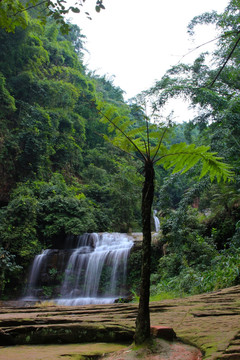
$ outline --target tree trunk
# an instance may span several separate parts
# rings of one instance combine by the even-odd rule
[[[150,160],[145,162],[145,179],[142,191],[142,230],[143,234],[142,251],[141,281],[140,288],[140,299],[139,303],[138,314],[136,320],[135,343],[140,344],[144,343],[146,340],[150,338],[150,317],[149,306],[150,284],[150,276],[151,254],[151,212],[154,193],[154,169],[153,164]]]

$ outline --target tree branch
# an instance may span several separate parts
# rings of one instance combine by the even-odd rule
[[[143,159],[141,160],[145,162],[147,160],[145,156],[134,142],[125,132],[120,129],[122,128],[120,128],[108,117],[100,110],[98,108],[97,110],[101,116],[102,116],[110,122],[115,128],[116,129],[133,145],[137,152],[141,155]]]
[[[202,44],[192,49],[181,57],[181,58],[178,62],[177,64],[180,64],[183,58],[184,58],[196,50],[208,44],[217,40],[221,38],[221,36],[217,37]]]
[[[147,119],[146,120],[147,134],[147,157],[150,158],[150,148],[149,133],[149,125]]]
[[[201,44],[196,47],[192,49],[181,57],[181,58],[178,62],[177,64],[180,64],[183,58],[187,56],[196,50],[210,43],[222,38],[229,36],[233,34],[237,34],[240,32],[235,30],[236,31],[227,32],[226,34],[222,35],[219,36],[213,39]]]
[[[35,5],[32,5],[28,7],[18,11],[14,14],[14,16],[18,15],[18,14],[23,12],[26,11],[30,10],[31,9],[39,6],[50,1],[46,0],[44,0],[39,3]]]
[[[234,45],[231,51],[227,57],[221,68],[220,68],[218,72],[211,83],[207,86],[209,87],[212,87],[216,81],[217,79],[220,75],[227,63],[231,57],[238,44],[240,40],[240,36],[239,36]],[[238,32],[239,34],[240,32],[240,31]]]
[[[154,161],[155,158],[158,153],[159,150],[162,143],[164,137],[167,130],[167,127],[166,127],[163,132],[160,140],[156,151],[153,157],[152,156],[152,160],[153,164],[157,162],[160,158]]]
[[[127,150],[122,149],[119,147],[114,145],[113,143],[109,142],[110,145],[115,149],[117,149],[121,151],[129,156],[133,157],[138,160],[142,160],[140,159],[135,155],[126,151]],[[106,139],[105,139],[103,134],[101,134],[99,133],[95,131],[93,132],[102,138],[106,141]]]

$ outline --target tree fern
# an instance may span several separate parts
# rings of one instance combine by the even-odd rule
[[[159,157],[155,160],[156,164],[161,165],[166,169],[173,168],[173,174],[180,171],[183,173],[187,171],[199,162],[202,162],[202,170],[200,175],[200,179],[208,173],[212,182],[216,176],[218,183],[221,179],[224,181],[228,180],[229,181],[233,179],[233,173],[229,165],[221,161],[223,158],[216,156],[216,153],[208,151],[211,149],[207,146],[194,147],[196,146],[194,144],[188,145],[185,143],[178,143],[180,144],[175,144],[168,149],[162,147],[159,152]]]
[[[222,162],[222,158],[216,156],[216,153],[210,152],[209,146],[203,146],[197,147],[193,144],[189,145],[182,143],[175,144],[168,148],[164,143],[164,139],[169,130],[166,126],[159,126],[150,123],[149,118],[145,118],[146,121],[145,126],[136,127],[136,121],[131,121],[124,116],[120,116],[116,108],[99,103],[98,110],[101,115],[101,121],[108,124],[108,129],[111,136],[104,136],[106,140],[111,142],[115,146],[133,156],[137,155],[144,164],[144,182],[142,190],[142,231],[143,235],[142,248],[142,261],[141,274],[140,295],[138,313],[136,320],[135,343],[140,344],[144,343],[150,336],[150,319],[149,306],[150,284],[151,244],[151,211],[154,194],[154,166],[158,165],[162,166],[166,169],[173,168],[173,173],[179,172],[183,173],[187,171],[199,162],[203,163],[200,178],[208,174],[211,180],[217,179],[218,182],[223,179],[224,181],[233,179],[233,173],[228,165]]]
[[[185,143],[174,144],[169,149],[163,142],[169,129],[165,126],[158,126],[149,122],[146,116],[146,124],[138,127],[136,121],[132,121],[125,116],[120,116],[117,108],[99,102],[98,109],[102,116],[100,121],[108,124],[108,130],[111,136],[104,135],[105,140],[112,143],[115,146],[132,155],[139,153],[141,162],[152,161],[154,165],[160,165],[167,169],[173,168],[172,173],[180,172],[185,173],[195,165],[200,162],[202,163],[202,169],[199,179],[208,174],[212,182],[216,178],[217,181],[229,181],[233,179],[233,173],[229,165],[223,162],[223,158],[217,156],[218,153],[210,152],[210,146],[201,146],[197,147],[193,144],[189,145]]]

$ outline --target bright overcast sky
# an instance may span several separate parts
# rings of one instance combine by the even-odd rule
[[[125,98],[128,99],[149,88],[154,84],[155,80],[159,80],[170,66],[176,64],[188,51],[205,42],[214,38],[215,34],[212,28],[199,30],[197,39],[191,39],[187,33],[187,25],[194,16],[214,10],[222,12],[228,4],[229,0],[103,0],[106,9],[99,13],[95,12],[95,0],[87,0],[81,9],[81,13],[76,15],[72,21],[78,25],[87,39],[85,45],[89,53],[85,55],[84,61],[89,70],[94,70],[100,75],[114,76],[114,84],[125,91]],[[197,51],[183,58],[185,62],[191,62],[197,55]],[[85,15],[85,10],[90,13],[92,20],[88,20]],[[210,45],[201,48],[201,52],[209,49]]]
[[[128,0],[103,0],[106,9],[98,13],[94,12],[95,0],[86,0],[80,14],[75,15],[74,22],[78,24],[87,38],[86,47],[89,53],[85,58],[88,68],[100,74],[114,75],[116,85],[121,87],[126,93],[127,98],[131,97],[152,85],[155,79],[159,79],[170,66],[177,63],[188,50],[197,46],[199,42],[193,43],[187,33],[186,28],[190,20],[195,16],[207,11],[216,10],[220,12],[227,6],[229,0]],[[202,36],[200,41],[210,40],[214,35],[205,30],[205,36]],[[84,11],[90,11],[92,21],[85,18]],[[185,61],[191,61],[192,57],[185,57]],[[207,51],[207,46],[201,49]]]

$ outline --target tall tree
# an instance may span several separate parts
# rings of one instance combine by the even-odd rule
[[[240,48],[239,44],[240,38],[239,19],[239,0],[231,0],[229,4],[222,14],[218,14],[215,12],[203,14],[194,18],[189,25],[188,29],[192,36],[195,30],[195,25],[208,24],[215,24],[220,34],[218,39],[217,48],[211,56],[212,61],[210,63],[207,52],[202,54],[191,64],[182,63],[169,69],[163,77],[150,89],[144,94],[151,103],[154,111],[160,111],[169,99],[176,98],[187,99],[193,108],[197,109],[197,115],[193,118],[192,123],[200,125],[202,129],[207,126],[210,130],[211,136],[209,140],[213,149],[227,156],[227,161],[234,162],[237,166],[239,159],[239,154],[240,148],[238,143],[239,131],[239,109],[240,99],[239,95],[240,85],[240,75],[239,71],[240,55]]]
[[[175,144],[169,147],[164,143],[166,135],[169,131],[169,127],[162,124],[157,125],[151,123],[149,119],[145,116],[145,124],[139,127],[137,126],[136,122],[127,119],[123,116],[119,116],[116,108],[99,102],[98,110],[102,117],[101,121],[108,124],[109,132],[111,136],[104,135],[104,138],[131,156],[135,157],[143,163],[143,169],[144,181],[142,189],[142,231],[143,235],[142,248],[141,282],[140,287],[140,298],[137,318],[136,320],[135,343],[142,344],[150,338],[150,323],[149,300],[150,278],[151,250],[151,224],[152,206],[154,195],[154,190],[155,166],[160,165],[166,169],[173,168],[173,173],[181,171],[183,174],[199,162],[203,163],[200,178],[204,176],[208,173],[212,181],[216,177],[217,181],[225,180],[229,180],[234,176],[228,165],[222,162],[222,158],[216,156],[216,153],[209,152],[209,147],[205,146],[195,147],[195,144],[189,145],[183,143]]]

